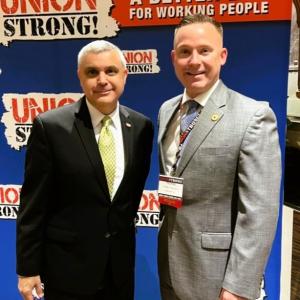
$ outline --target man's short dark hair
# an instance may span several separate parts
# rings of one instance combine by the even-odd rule
[[[223,27],[221,23],[217,21],[213,18],[209,16],[201,14],[193,14],[195,15],[190,15],[183,17],[183,18],[177,26],[175,30],[175,33],[180,28],[184,26],[196,23],[209,23],[213,25],[223,38]]]

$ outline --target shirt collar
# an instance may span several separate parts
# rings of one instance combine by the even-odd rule
[[[194,100],[200,104],[203,108],[205,106],[209,98],[216,88],[219,83],[220,79],[218,79],[212,87],[207,91],[193,98],[193,100]],[[182,99],[182,104],[186,103],[187,101],[191,100],[191,96],[190,98],[187,94],[187,92],[185,88],[184,91]]]
[[[105,115],[98,110],[87,100],[86,102],[90,114],[92,125],[94,129],[98,128],[101,121],[104,117]],[[116,126],[119,122],[119,104],[117,101],[117,106],[115,110],[110,114],[108,115],[111,117],[113,126]]]

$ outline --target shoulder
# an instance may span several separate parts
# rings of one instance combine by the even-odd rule
[[[141,134],[144,138],[146,140],[152,141],[154,132],[154,126],[150,118],[141,113],[123,105],[120,105],[120,115],[121,121],[129,122],[132,124],[136,131],[135,131],[138,135]]]
[[[249,112],[253,110],[261,109],[265,108],[269,108],[269,105],[267,101],[262,101],[254,99],[239,92],[228,87],[220,80],[220,82],[217,87],[213,93],[211,97],[211,100],[218,106],[222,106],[225,104],[228,108],[229,109],[233,109],[250,110]]]
[[[126,106],[122,105],[120,105],[120,113],[134,121],[141,122],[151,123],[152,125],[152,122],[150,118],[141,113]]]
[[[182,94],[180,94],[163,102],[159,110],[158,115],[158,121],[160,122],[166,117],[171,113],[175,111],[179,104],[182,98]]]
[[[176,96],[166,100],[167,101],[164,101],[160,108],[160,110],[168,109],[169,108],[174,106],[175,105],[179,105],[177,104],[181,101],[182,97],[182,94],[178,94],[180,95],[176,95]]]
[[[63,106],[44,112],[39,114],[36,119],[37,119],[43,123],[64,123],[71,120],[74,120],[75,115],[79,110],[83,102],[83,98],[82,98],[77,101],[73,103],[67,104]]]
[[[249,97],[238,92],[230,89],[228,89],[228,95],[227,104],[229,108],[233,108],[237,109],[240,113],[241,115],[245,115],[246,114],[250,115],[258,113],[273,113],[273,111],[270,106],[268,101],[261,100],[257,100]]]

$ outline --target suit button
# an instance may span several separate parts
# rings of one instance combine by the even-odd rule
[[[112,235],[108,232],[106,233],[105,233],[104,237],[106,238],[110,238],[111,236]]]

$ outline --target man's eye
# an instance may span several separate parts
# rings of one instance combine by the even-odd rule
[[[112,76],[117,74],[118,73],[118,69],[116,68],[109,68],[106,70],[106,74]]]
[[[180,50],[179,49],[179,54],[182,55],[189,55],[190,51],[188,49],[184,49],[184,48]]]
[[[210,52],[208,48],[205,48],[201,49],[201,54],[204,54],[205,55],[209,53]]]
[[[98,71],[95,69],[88,69],[87,71],[87,75],[90,77],[94,77],[98,75]]]

